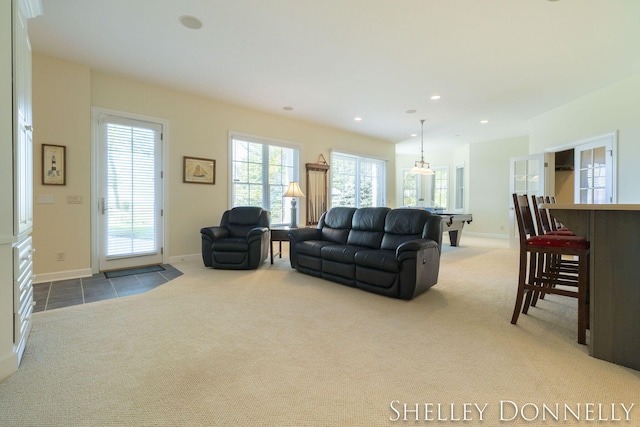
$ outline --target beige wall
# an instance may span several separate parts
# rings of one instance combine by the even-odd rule
[[[530,139],[529,152],[533,154],[568,145],[578,141],[612,132],[618,130],[618,148],[617,203],[640,203],[640,192],[636,184],[640,179],[640,170],[637,165],[640,154],[640,121],[637,116],[640,109],[640,73],[556,108],[530,120]]]
[[[34,183],[34,215],[33,238],[35,274],[74,271],[90,268],[90,233],[91,229],[90,206],[90,146],[91,136],[90,113],[90,70],[86,67],[50,57],[33,54]],[[66,145],[66,164],[67,170],[66,185],[42,185],[42,144]],[[54,204],[38,204],[38,196],[53,196]],[[82,196],[83,204],[67,204],[67,196]],[[56,261],[58,252],[64,252],[65,261]]]
[[[509,235],[510,226],[509,219],[510,193],[510,158],[525,155],[528,149],[528,139],[525,135],[521,137],[475,143],[469,146],[469,184],[467,193],[469,198],[469,212],[473,214],[474,221],[464,228],[470,232],[505,238]]]
[[[330,150],[335,149],[364,154],[388,160],[387,188],[388,204],[394,206],[395,147],[388,142],[280,116],[219,102],[214,100],[118,76],[92,71],[85,66],[42,55],[35,54],[34,59],[34,127],[39,130],[34,136],[36,150],[44,143],[57,143],[68,147],[68,184],[58,188],[37,186],[34,193],[55,195],[55,205],[36,205],[34,236],[36,274],[83,270],[90,267],[90,255],[91,106],[163,119],[168,122],[165,180],[167,229],[166,250],[169,258],[200,253],[200,227],[218,224],[223,211],[227,209],[229,196],[228,133],[232,131],[300,143],[302,169],[300,173],[304,189],[304,163],[316,163],[321,153],[328,160]],[[182,184],[182,159],[184,155],[216,159],[216,186]],[[67,195],[83,195],[83,205],[66,205]],[[66,262],[55,261],[58,251],[66,251]],[[34,164],[40,165],[40,153],[36,151]],[[305,216],[304,203],[300,202],[301,218]],[[36,172],[35,181],[40,183],[40,175]]]

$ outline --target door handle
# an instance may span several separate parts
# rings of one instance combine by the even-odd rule
[[[103,216],[108,209],[109,208],[106,208],[105,197],[101,198],[101,213]]]

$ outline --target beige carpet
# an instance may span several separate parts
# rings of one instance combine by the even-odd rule
[[[587,348],[576,343],[575,301],[551,296],[513,326],[510,322],[517,272],[517,252],[506,248],[505,243],[463,236],[463,248],[444,247],[439,284],[410,302],[386,298],[291,271],[286,257],[252,272],[206,270],[200,263],[175,264],[186,274],[146,294],[37,313],[20,370],[0,384],[0,426],[311,426],[468,425],[499,426],[542,425],[640,425],[640,373],[587,356]],[[621,417],[633,403],[628,423],[611,419]],[[560,415],[556,422],[545,408],[557,407]],[[584,412],[590,403],[597,405],[595,415]],[[609,417],[605,422],[586,421],[588,417]],[[578,414],[579,420],[569,412],[566,422],[566,406]],[[464,404],[469,404],[465,422]],[[603,404],[600,416],[597,404]]]

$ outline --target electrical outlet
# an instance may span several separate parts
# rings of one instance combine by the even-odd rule
[[[56,260],[59,261],[64,261],[65,259],[65,253],[63,252],[57,252],[56,255]]]

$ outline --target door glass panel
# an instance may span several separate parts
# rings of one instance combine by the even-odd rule
[[[592,166],[591,157],[592,159],[592,151],[590,150],[584,150],[586,151],[582,151],[580,156],[581,160],[581,168],[588,168]]]
[[[603,204],[607,203],[606,193],[606,189],[604,188],[598,188],[593,190],[593,203],[599,204]]]
[[[581,188],[585,188],[590,187],[589,182],[589,170],[581,170],[580,173],[580,186]]]
[[[594,149],[593,154],[593,160],[594,166],[601,166],[605,165],[606,159],[606,154],[605,147],[598,147]]]
[[[106,258],[112,257],[131,256],[154,253],[158,250],[155,219],[156,202],[155,197],[155,130],[139,128],[110,123],[107,126],[107,157],[108,167],[107,172],[108,192],[106,204],[107,209]]]
[[[598,204],[607,203],[611,203],[610,191],[611,183],[609,182],[611,175],[611,165],[606,163],[610,161],[610,156],[607,155],[608,146],[597,143],[590,146],[576,148],[580,153],[580,165],[578,179],[580,203],[594,203]]]
[[[588,203],[587,197],[588,193],[588,190],[583,190],[580,190],[580,202],[581,204],[585,204]]]

